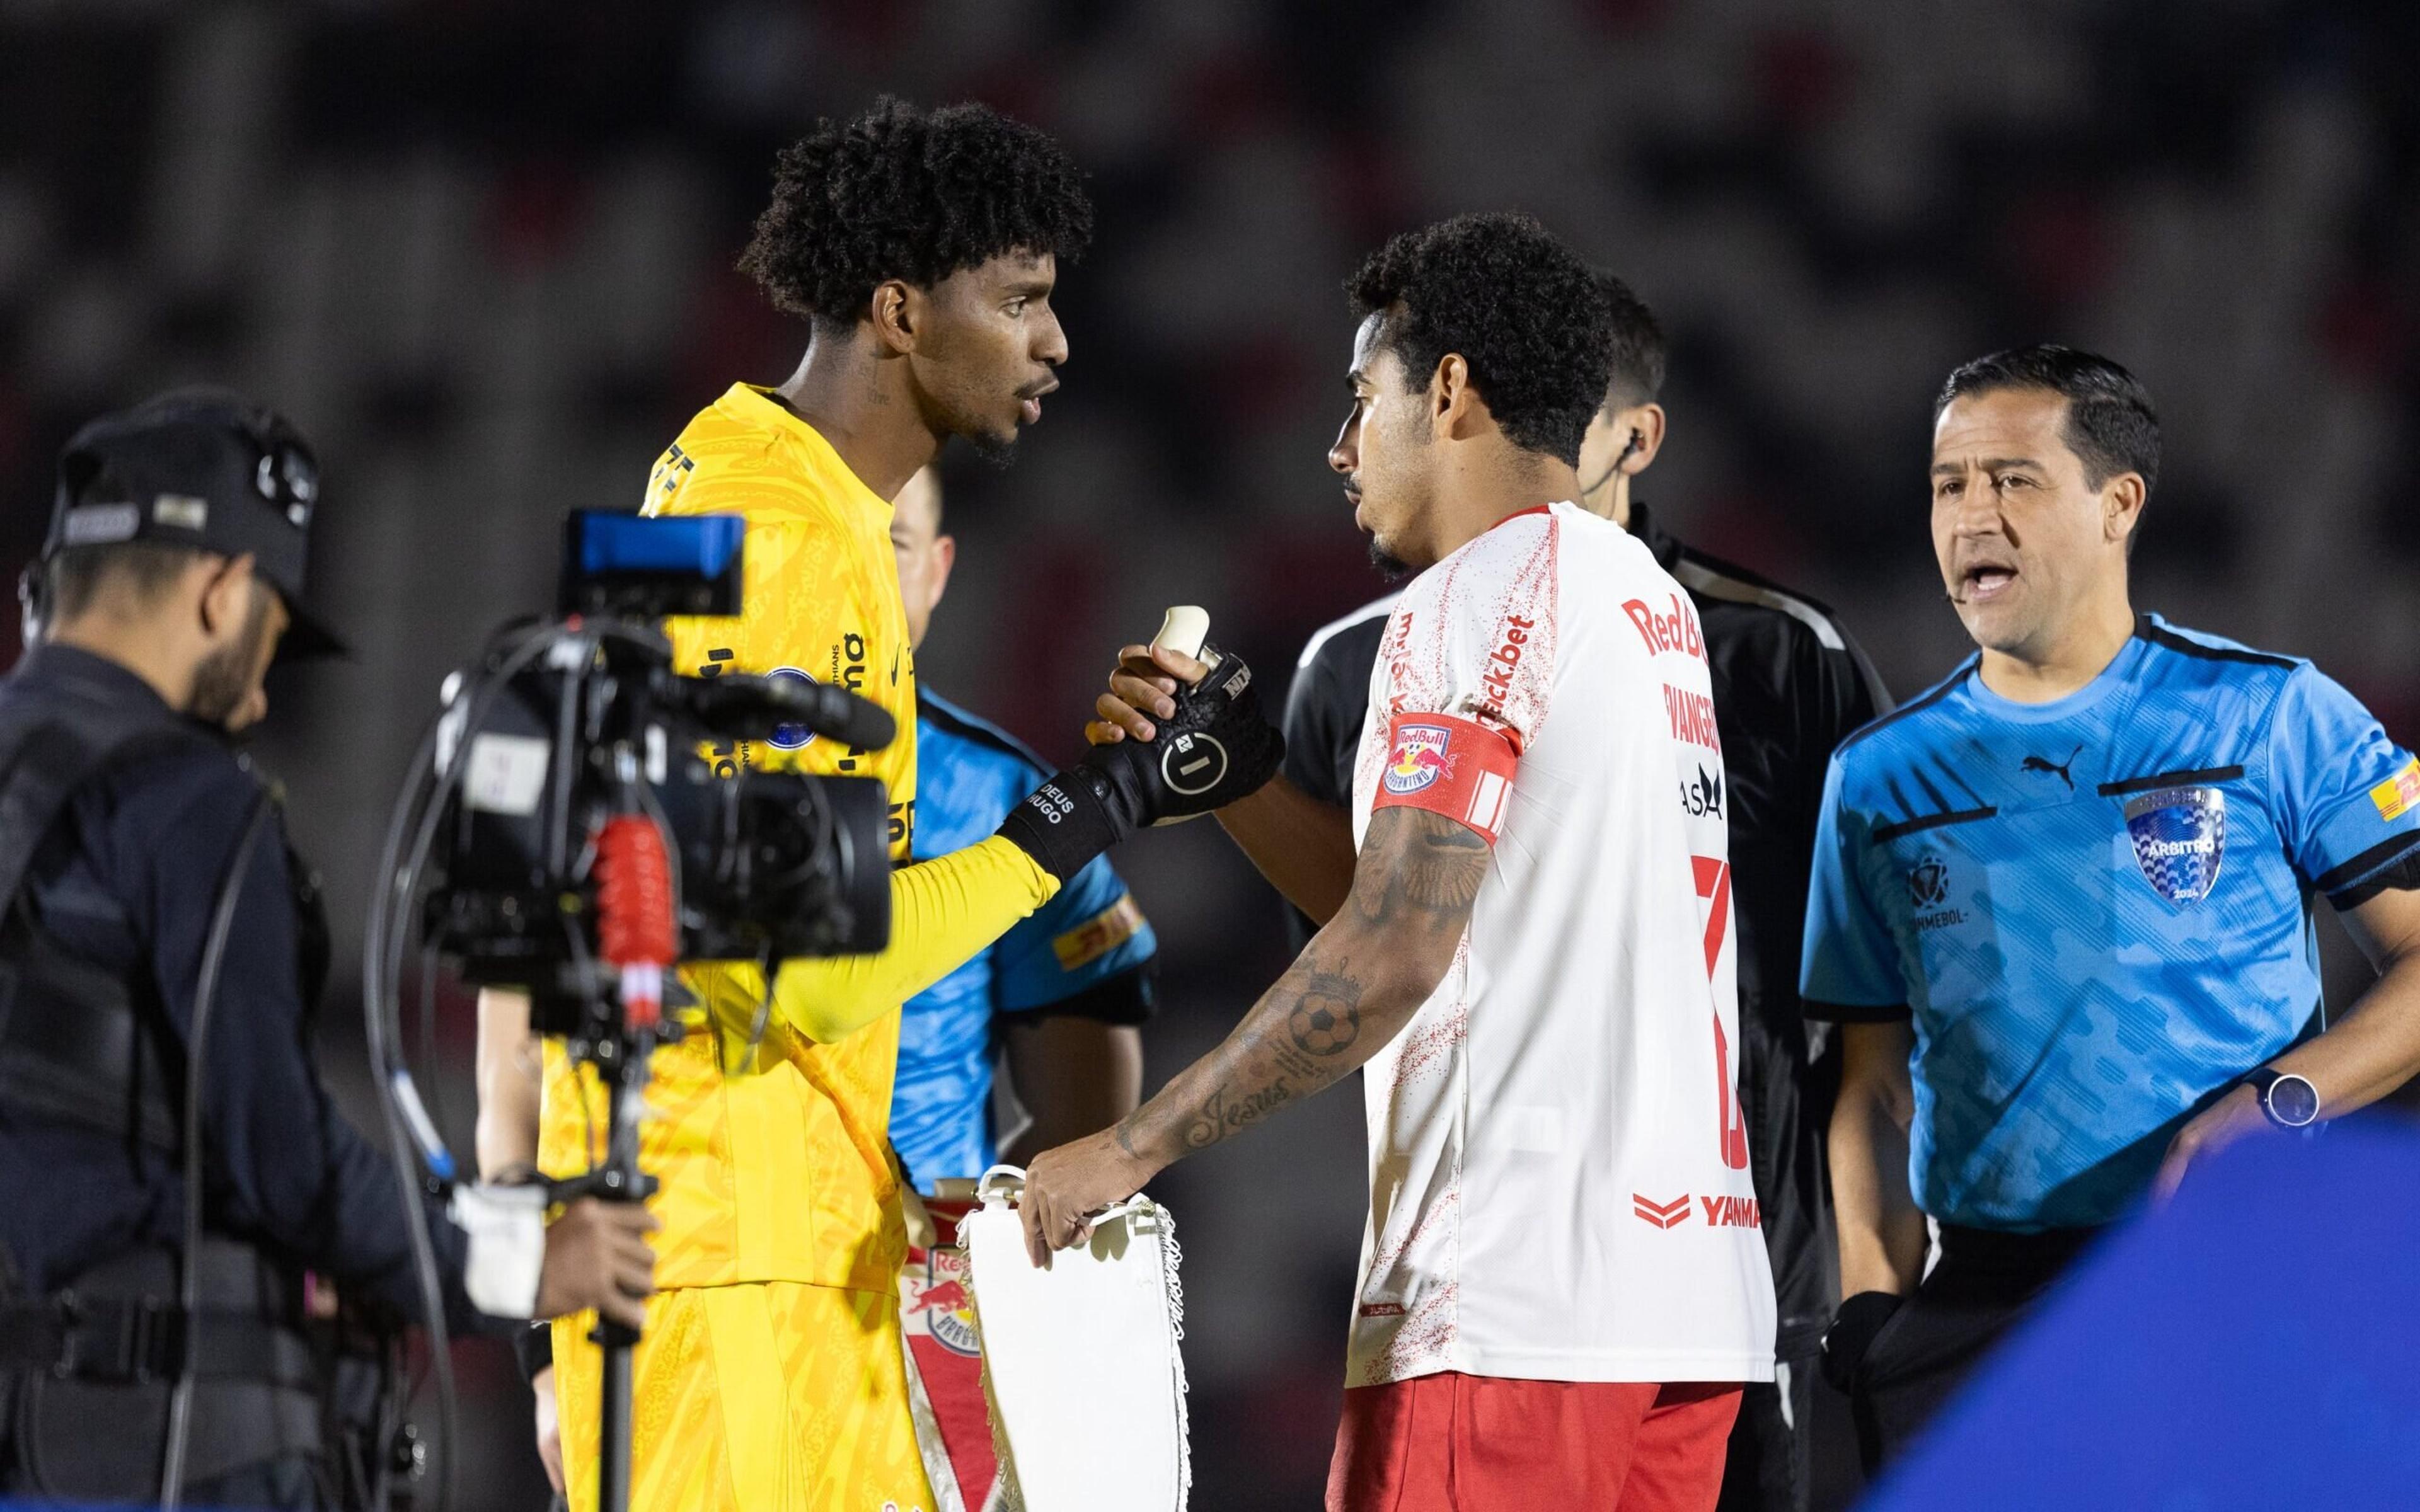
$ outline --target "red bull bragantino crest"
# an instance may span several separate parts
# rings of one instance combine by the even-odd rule
[[[1397,726],[1396,739],[1381,779],[1386,793],[1399,796],[1427,789],[1449,772],[1448,754],[1451,731],[1437,725],[1402,723]]]
[[[998,1504],[1001,1481],[983,1384],[980,1339],[970,1289],[967,1254],[956,1242],[956,1224],[970,1206],[965,1201],[925,1199],[940,1242],[931,1247],[910,1247],[899,1277],[900,1312],[920,1454],[938,1500],[935,1512],[952,1508],[973,1512]]]
[[[924,1284],[910,1294],[903,1287],[903,1317],[915,1319],[923,1326],[918,1330],[955,1354],[970,1357],[980,1356],[980,1344],[975,1326],[971,1300],[965,1284],[966,1257],[961,1249],[938,1247],[926,1252]]]

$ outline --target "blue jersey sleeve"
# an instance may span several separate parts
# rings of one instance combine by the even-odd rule
[[[1867,822],[1843,804],[1844,765],[1837,753],[1828,765],[1816,838],[1801,969],[1801,995],[1808,1017],[1850,1021],[1888,1021],[1908,1016],[1908,996],[1894,936],[1885,918],[1874,906],[1866,883]]]
[[[994,1008],[1002,1014],[1064,1007],[1115,1023],[1140,1024],[1153,1008],[1148,974],[1139,971],[1156,953],[1156,937],[1125,884],[1104,856],[1093,860],[1053,899],[1009,932],[995,947]]]
[[[2273,716],[2269,738],[2270,781],[2288,855],[2303,880],[2340,908],[2355,906],[2386,886],[2420,886],[2420,763],[2392,741],[2379,721],[2345,688],[2312,667],[2303,666],[2291,677]]]

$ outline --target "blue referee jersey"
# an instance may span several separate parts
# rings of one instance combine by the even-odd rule
[[[1093,861],[1046,903],[962,966],[905,1005],[891,1117],[891,1139],[917,1185],[929,1195],[939,1179],[979,1176],[998,1156],[992,1112],[995,1020],[1003,1014],[1073,1012],[1116,1024],[1140,1024],[1153,1006],[1154,933],[1106,856]],[[915,848],[920,857],[942,855],[982,841],[1048,773],[1024,747],[1000,730],[920,687],[917,758],[919,771]]]
[[[1812,881],[1801,986],[1811,1016],[1854,1020],[1914,1019],[1910,1185],[1922,1210],[1947,1223],[2014,1230],[2102,1224],[2119,1217],[2146,1188],[2178,1126],[2242,1076],[2317,1028],[2320,986],[2313,898],[2350,908],[2386,887],[2420,887],[2420,766],[2350,694],[2305,661],[2254,651],[2148,616],[2111,665],[2083,689],[2049,704],[2016,704],[1985,688],[1972,657],[1950,679],[1844,742],[1829,769]]]

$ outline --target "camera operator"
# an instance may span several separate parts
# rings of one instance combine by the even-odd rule
[[[306,546],[318,488],[311,449],[285,420],[224,391],[179,391],[85,426],[63,454],[52,528],[27,597],[29,651],[0,693],[0,1496],[317,1507],[358,1496],[365,1476],[339,1471],[320,1341],[306,1331],[305,1288],[334,1284],[349,1304],[412,1317],[421,1311],[406,1198],[388,1162],[336,1112],[314,1068],[309,1040],[329,948],[313,878],[288,850],[273,793],[239,755],[233,740],[267,713],[263,676],[273,658],[342,649],[302,608]],[[451,1217],[421,1199],[451,1322],[594,1308],[635,1324],[652,1289],[651,1220],[642,1208],[575,1201],[548,1227],[539,1193],[459,1192]]]

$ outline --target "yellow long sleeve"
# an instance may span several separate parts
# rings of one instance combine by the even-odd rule
[[[997,836],[943,856],[900,868],[892,873],[892,944],[876,955],[784,961],[776,971],[774,1011],[785,1022],[818,1042],[830,1042],[856,1031],[954,970],[1054,896],[1061,884],[1016,845]]]
[[[965,963],[1054,895],[1061,884],[1013,842],[996,836],[949,855],[899,868],[891,874],[891,944],[878,954],[783,961],[776,970],[772,1008],[773,1018],[817,1042],[832,1043],[869,1025]],[[726,1027],[748,1023],[762,998],[762,978],[754,966],[735,964],[693,968],[691,980]]]

